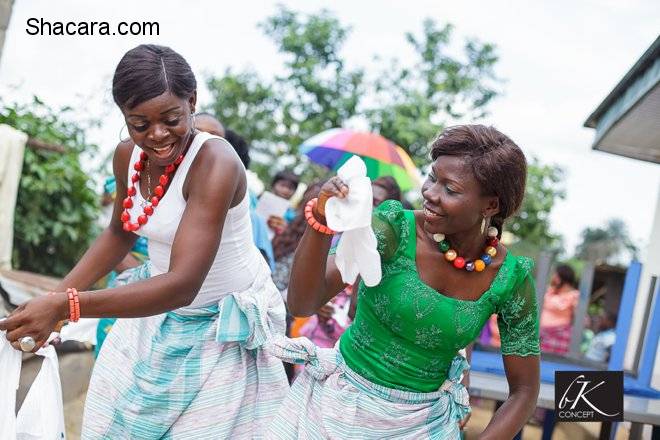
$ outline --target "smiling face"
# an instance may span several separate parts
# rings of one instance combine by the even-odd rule
[[[490,217],[498,212],[498,197],[483,195],[481,186],[463,157],[443,155],[437,158],[432,165],[432,169],[422,188],[424,215],[424,229],[431,234],[439,233],[450,235],[467,231],[471,229],[479,228],[484,215]]]
[[[155,165],[165,166],[174,162],[185,150],[189,141],[192,128],[192,120],[191,115],[194,111],[196,99],[196,93],[188,99],[182,99],[167,91],[162,94],[137,105],[130,109],[122,108],[130,136],[137,146],[146,152],[149,158]]]

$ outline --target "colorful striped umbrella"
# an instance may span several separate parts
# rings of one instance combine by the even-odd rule
[[[301,152],[308,156],[310,160],[335,171],[354,155],[360,156],[366,164],[368,178],[374,179],[384,176],[392,176],[398,183],[403,192],[421,186],[419,173],[412,160],[404,150],[389,140],[375,133],[359,132],[338,128],[333,128],[320,133],[307,140],[300,146]]]

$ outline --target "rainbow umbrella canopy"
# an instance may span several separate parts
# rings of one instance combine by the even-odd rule
[[[338,128],[334,128],[322,132],[308,139],[300,146],[301,152],[305,154],[311,161],[335,171],[354,155],[360,156],[366,164],[368,178],[374,179],[384,176],[393,176],[403,192],[421,186],[419,174],[412,160],[403,149],[384,137],[375,133],[361,132]]]

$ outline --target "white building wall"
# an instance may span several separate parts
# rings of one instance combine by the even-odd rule
[[[634,367],[635,355],[639,346],[643,341],[643,335],[640,334],[646,309],[652,299],[650,295],[651,281],[653,276],[658,277],[658,283],[660,283],[660,188],[656,188],[657,194],[656,208],[649,239],[648,245],[642,260],[643,266],[638,290],[636,303],[633,311],[633,315],[628,346],[624,358],[624,369],[631,369]],[[655,364],[652,382],[653,386],[660,387],[660,348],[655,360]]]

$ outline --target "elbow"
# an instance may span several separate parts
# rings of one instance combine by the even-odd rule
[[[172,302],[171,306],[176,309],[179,308],[186,307],[193,303],[201,287],[201,283],[193,282],[189,280],[181,280],[183,281],[171,283],[174,289],[172,297]]]
[[[287,299],[287,307],[290,314],[296,317],[308,317],[313,315],[317,311],[310,307],[306,307],[302,305],[295,301],[291,301],[290,299]]]
[[[316,310],[313,306],[303,299],[301,301],[301,296],[297,294],[295,289],[292,289],[290,284],[289,288],[286,301],[287,307],[290,314],[296,317],[308,317],[314,314]]]
[[[523,400],[527,403],[533,408],[536,407],[540,390],[540,381],[534,381],[533,383],[521,384],[511,388],[510,395],[509,397]]]

